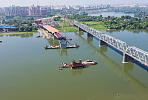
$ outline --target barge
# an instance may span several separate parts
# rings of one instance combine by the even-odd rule
[[[62,63],[60,64],[61,68],[66,68],[73,67],[71,68],[83,67],[89,65],[94,65],[98,63],[94,60],[90,60],[82,61],[81,59],[77,62],[74,61],[76,60],[72,60],[72,63]]]
[[[60,45],[54,45],[52,46],[46,46],[43,48],[48,49],[59,49],[60,47]]]
[[[74,48],[78,48],[80,46],[78,45],[77,44],[77,43],[73,45],[67,45],[67,41],[63,42],[60,42],[60,45],[47,46],[43,47],[46,49],[58,49],[62,48],[63,49]]]

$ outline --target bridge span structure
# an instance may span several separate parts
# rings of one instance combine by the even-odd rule
[[[43,29],[44,33],[46,33],[48,35],[53,35],[54,37],[52,38],[57,39],[65,39],[65,37],[61,35],[59,31],[58,30],[54,28],[49,25],[41,25],[40,27],[42,31]]]
[[[123,52],[123,62],[121,63],[133,63],[135,59],[136,60],[139,61],[139,62],[148,67],[148,52],[147,52],[136,47],[132,45],[127,45],[126,42],[122,41],[118,39],[116,39],[116,38],[101,32],[101,31],[96,30],[83,24],[76,21],[73,21],[74,26],[78,27],[79,29],[79,31],[84,31],[86,32],[88,37],[97,37],[99,40],[99,46],[105,46],[110,45],[116,49],[122,52]]]

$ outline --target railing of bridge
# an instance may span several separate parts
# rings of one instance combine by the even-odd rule
[[[76,21],[73,21],[73,24],[78,27],[89,33],[103,41],[119,50],[133,58],[145,65],[148,66],[148,52],[142,50],[136,47],[131,45],[127,45],[126,42],[124,42],[120,40],[106,34],[94,29],[83,24]]]

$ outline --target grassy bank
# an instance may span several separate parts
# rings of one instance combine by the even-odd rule
[[[72,25],[67,21],[65,21],[61,19],[60,21],[56,21],[62,26],[55,26],[53,27],[57,29],[61,32],[77,32],[78,30],[78,28],[73,26],[74,25]]]
[[[5,35],[18,34],[25,34],[36,33],[38,31],[34,31],[30,32],[1,32],[0,35]]]
[[[83,22],[88,26],[97,30],[107,30],[107,29],[103,23],[104,22],[97,22],[92,21],[88,22]],[[88,24],[86,24],[86,23],[87,23]]]
[[[77,32],[78,31],[78,28],[71,25],[70,24],[68,21],[65,21],[61,19],[60,21],[57,21],[61,26],[54,26],[54,28],[58,29],[60,32]],[[107,30],[107,28],[105,27],[105,25],[103,24],[103,22],[100,21],[100,22],[90,21],[90,22],[83,22],[84,23],[88,26],[97,30]],[[82,22],[81,23],[82,23]]]

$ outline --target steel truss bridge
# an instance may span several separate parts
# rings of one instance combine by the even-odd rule
[[[127,45],[126,42],[122,41],[111,36],[101,32],[85,25],[76,21],[72,21],[74,22],[72,23],[80,29],[92,35],[93,36],[97,37],[98,39],[99,37],[99,40],[104,42],[105,43],[110,45],[122,52],[123,52],[123,54],[128,56],[138,61],[148,67],[148,52],[147,52],[136,47],[132,45]]]

